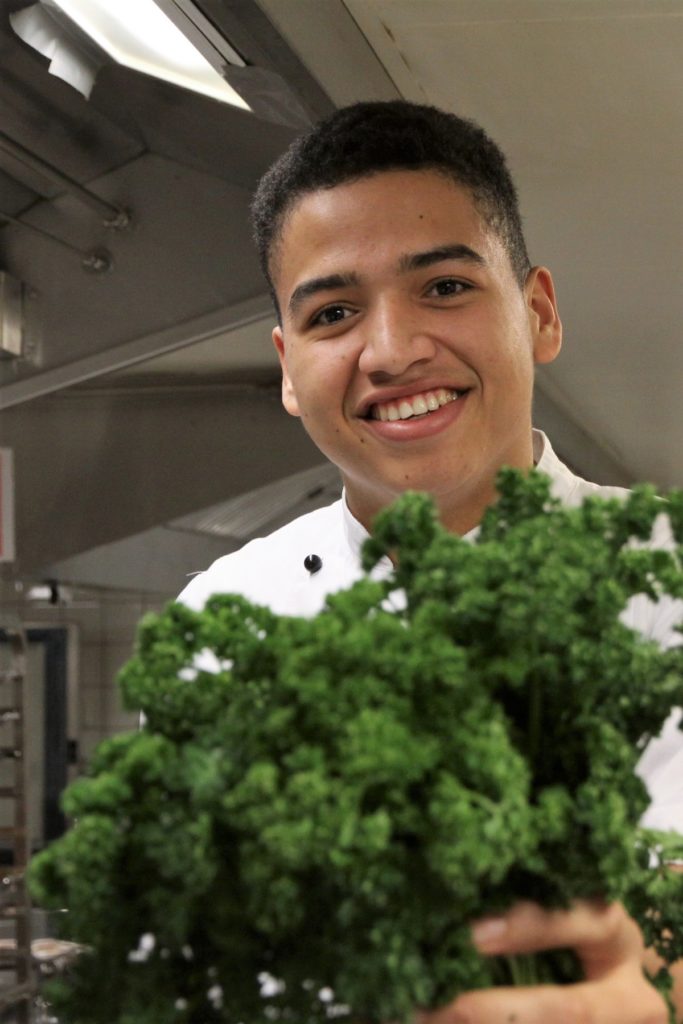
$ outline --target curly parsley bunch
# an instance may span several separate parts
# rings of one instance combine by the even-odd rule
[[[72,784],[63,804],[76,823],[69,833],[36,858],[32,873],[35,896],[47,906],[66,907],[68,936],[90,947],[51,996],[70,1024],[263,1024],[277,1020],[308,1024],[336,1018],[369,1024],[410,1019],[415,1006],[438,1006],[465,990],[519,978],[516,966],[484,959],[472,948],[468,924],[473,918],[503,910],[521,898],[556,907],[580,897],[622,900],[667,962],[683,956],[683,879],[666,871],[666,861],[683,852],[677,839],[638,828],[649,798],[634,769],[642,750],[683,698],[683,647],[663,650],[626,627],[619,616],[635,595],[683,597],[683,493],[672,494],[666,506],[645,486],[622,502],[593,499],[572,510],[551,499],[546,477],[502,471],[499,502],[487,512],[474,544],[441,529],[429,498],[409,493],[381,515],[364,553],[365,570],[390,553],[397,567],[383,582],[368,578],[330,598],[315,619],[280,617],[235,596],[214,596],[201,613],[176,604],[141,624],[136,655],[120,676],[126,703],[147,716],[143,732],[114,737],[99,747],[89,777]],[[577,970],[573,957],[555,953],[525,966],[525,978],[572,980]],[[664,508],[673,526],[671,550],[653,550],[645,544]]]

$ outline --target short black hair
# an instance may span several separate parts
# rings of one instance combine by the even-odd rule
[[[252,220],[255,240],[262,268],[268,282],[279,316],[280,312],[272,277],[272,259],[286,215],[305,194],[391,170],[433,170],[444,175],[470,191],[475,205],[487,224],[504,241],[518,284],[523,285],[530,267],[519,211],[517,193],[503,154],[499,148],[475,122],[430,106],[397,100],[359,103],[340,109],[320,122],[306,134],[296,139],[261,179],[252,203]]]

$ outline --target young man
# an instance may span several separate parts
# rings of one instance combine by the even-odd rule
[[[495,478],[500,466],[537,467],[550,475],[555,493],[566,503],[577,504],[589,493],[621,493],[582,481],[560,463],[543,434],[532,431],[531,413],[534,366],[555,359],[561,345],[561,329],[550,271],[529,265],[514,189],[501,152],[476,125],[432,108],[396,102],[361,104],[339,111],[292,146],[261,181],[253,207],[256,239],[279,317],[273,336],[282,367],[284,408],[299,418],[316,445],[339,469],[345,486],[342,501],[311,514],[217,562],[188,586],[180,599],[200,607],[211,592],[238,592],[283,614],[315,614],[329,592],[348,586],[360,575],[358,552],[377,512],[408,488],[433,494],[444,525],[463,536],[475,528],[495,495]],[[474,1024],[590,1022],[597,1024],[659,1024],[667,1019],[664,1003],[642,976],[643,948],[638,930],[620,907],[585,903],[567,912],[550,913],[522,904],[504,918],[477,923],[473,934],[483,952],[499,954],[560,946],[576,948],[588,979],[580,985],[471,993],[422,1019],[430,1024]],[[673,626],[681,610],[641,602],[628,609],[632,625],[663,643],[674,642]],[[672,726],[656,764],[680,755],[680,736]]]

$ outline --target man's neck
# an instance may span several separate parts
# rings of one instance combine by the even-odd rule
[[[490,487],[466,502],[450,500],[433,495],[441,523],[450,532],[463,536],[478,526],[487,508],[496,501],[497,494],[494,482]],[[374,520],[379,513],[397,499],[399,495],[384,501],[360,500],[347,486],[346,495],[346,502],[350,512],[368,532],[372,532]]]
[[[463,536],[478,526],[485,512],[497,499],[496,470],[487,481],[482,481],[478,488],[465,485],[449,489],[443,493],[432,492],[441,523],[450,532]],[[399,497],[398,492],[394,495],[357,489],[352,482],[345,480],[347,505],[353,516],[370,532],[377,515]],[[534,466],[533,444],[530,431],[528,450],[504,461],[502,465],[514,465],[528,473]]]

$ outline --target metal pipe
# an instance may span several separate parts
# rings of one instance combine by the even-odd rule
[[[127,226],[130,218],[127,212],[103,199],[66,175],[57,168],[36,155],[0,131],[0,148],[26,166],[50,179],[64,188],[76,198],[105,216],[104,222],[106,226],[120,229]]]
[[[52,234],[9,215],[0,210],[0,220],[8,222],[31,233],[47,239],[80,256],[84,256],[86,254],[77,247]]]
[[[52,234],[11,216],[0,210],[0,219],[10,223],[33,234],[50,241],[80,256],[83,268],[98,273],[110,269],[112,264],[111,255],[104,249],[85,251]]]

